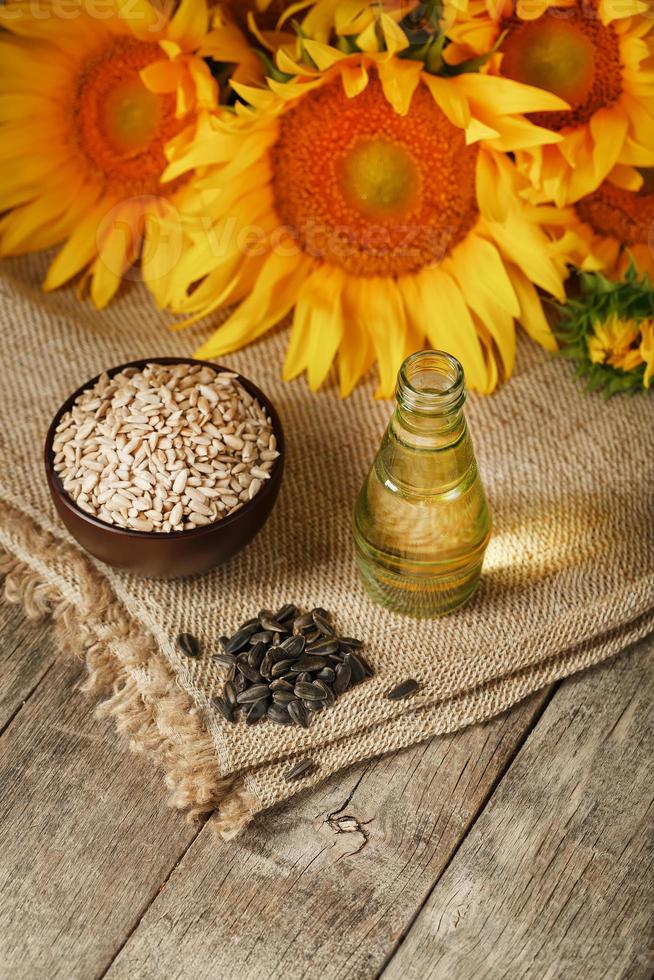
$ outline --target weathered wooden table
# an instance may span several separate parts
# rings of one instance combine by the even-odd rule
[[[166,807],[163,781],[147,761],[126,752],[110,723],[96,720],[90,700],[76,689],[84,668],[56,655],[48,626],[28,625],[18,610],[0,605],[0,978],[194,978],[432,978],[564,978],[647,978],[654,974],[654,641],[650,640],[612,662],[538,694],[496,720],[350,770],[261,820],[234,843],[219,842],[209,822],[194,828]]]

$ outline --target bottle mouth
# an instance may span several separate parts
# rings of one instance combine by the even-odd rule
[[[396,395],[399,404],[412,411],[424,414],[437,415],[444,414],[459,410],[464,404],[466,395],[464,374],[462,366],[456,358],[444,351],[428,350],[415,353],[405,360],[399,372]]]

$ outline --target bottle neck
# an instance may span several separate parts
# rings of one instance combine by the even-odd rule
[[[396,392],[397,406],[390,425],[390,433],[408,447],[418,449],[443,449],[458,442],[465,433],[466,425],[463,410],[466,395],[463,371],[458,361],[446,353],[435,351],[424,351],[413,355],[405,361],[399,373]]]

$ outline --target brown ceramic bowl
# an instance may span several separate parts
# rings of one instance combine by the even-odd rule
[[[64,490],[60,479],[54,470],[53,442],[56,429],[62,417],[72,406],[81,393],[97,381],[97,377],[86,383],[70,396],[56,414],[48,432],[45,445],[45,469],[50,490],[57,512],[69,532],[86,551],[104,563],[143,576],[155,578],[175,578],[200,574],[227,561],[248,545],[264,524],[272,511],[281,486],[285,459],[283,430],[277,412],[269,400],[251,381],[239,376],[238,380],[249,393],[256,398],[269,414],[277,440],[278,457],[271,475],[254,499],[246,503],[236,512],[209,526],[181,532],[161,533],[127,530],[104,522],[84,512]],[[203,364],[209,363],[184,358],[149,358],[114,367],[106,373],[112,376],[128,367],[142,368],[148,363],[171,364],[180,363]],[[210,362],[208,366],[218,370],[228,370]]]

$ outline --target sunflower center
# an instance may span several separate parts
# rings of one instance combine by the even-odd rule
[[[183,124],[175,116],[175,95],[157,95],[145,88],[139,76],[141,70],[164,56],[158,45],[129,38],[117,38],[85,64],[78,78],[72,123],[75,138],[90,165],[107,189],[125,195],[153,194],[160,191],[160,176],[166,166],[164,148],[167,142],[179,132]],[[175,188],[171,185],[166,185],[167,194]]]
[[[279,135],[272,154],[274,195],[278,214],[305,252],[360,276],[399,276],[415,272],[429,264],[441,261],[465,236],[477,219],[475,180],[477,146],[466,147],[464,136],[440,111],[426,87],[420,86],[415,92],[408,115],[400,117],[388,103],[378,80],[373,78],[359,96],[347,99],[340,78],[304,96],[281,118]]]
[[[620,98],[622,91],[622,69],[618,37],[613,27],[602,25],[592,10],[551,8],[537,20],[525,22],[514,16],[503,24],[507,34],[502,46],[502,73],[511,79],[547,90],[567,101],[571,107],[570,111],[534,113],[529,117],[538,124],[554,130],[585,124],[598,109],[611,105]]]
[[[343,158],[338,168],[341,187],[345,198],[364,215],[374,216],[386,214],[390,216],[403,211],[415,201],[419,179],[416,163],[404,147],[378,139],[364,139],[354,145]]]
[[[648,244],[654,222],[654,192],[636,194],[608,183],[604,182],[597,191],[575,204],[575,210],[579,218],[591,227],[597,235],[613,237],[628,246]]]

